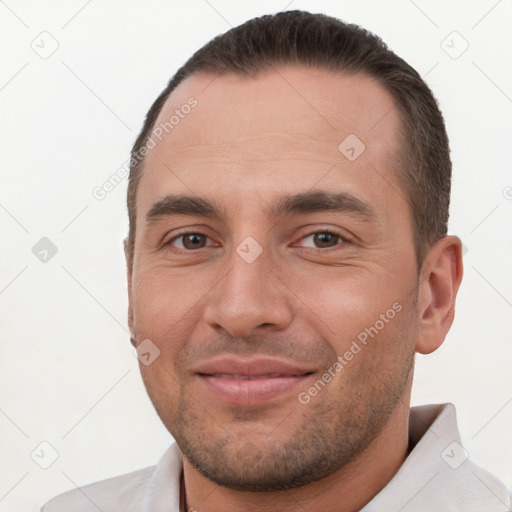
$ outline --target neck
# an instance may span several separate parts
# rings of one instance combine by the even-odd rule
[[[225,512],[239,512],[243,511],[262,512],[277,510],[284,512],[295,512],[298,508],[314,512],[325,512],[325,510],[336,510],[336,512],[357,512],[373,499],[387,484],[396,473],[407,457],[409,441],[408,437],[409,411],[408,399],[404,396],[395,409],[386,426],[359,457],[353,460],[338,471],[319,481],[290,490],[265,493],[245,492],[218,486],[196,471],[184,456],[184,469],[185,511],[214,512],[221,510]]]

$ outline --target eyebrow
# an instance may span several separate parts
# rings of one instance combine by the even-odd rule
[[[343,192],[335,193],[327,191],[317,190],[278,197],[270,207],[268,213],[271,218],[278,218],[291,214],[320,212],[324,211],[354,214],[361,217],[365,220],[373,220],[376,216],[374,209],[368,204],[352,195]],[[161,200],[153,204],[146,216],[146,223],[151,224],[164,217],[180,215],[192,215],[218,219],[225,221],[227,217],[225,209],[214,200],[188,195],[172,195],[167,195]]]

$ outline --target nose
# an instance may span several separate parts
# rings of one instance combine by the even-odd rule
[[[234,337],[244,337],[257,333],[263,329],[268,332],[286,329],[292,321],[292,301],[293,293],[280,278],[277,270],[264,250],[254,261],[248,262],[234,249],[222,270],[223,276],[208,296],[209,298],[204,310],[204,320],[212,327],[217,330],[224,330]]]

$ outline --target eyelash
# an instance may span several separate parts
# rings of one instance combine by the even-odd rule
[[[309,237],[319,234],[327,234],[332,235],[336,237],[340,240],[335,246],[322,248],[307,247],[303,247],[303,249],[316,251],[320,251],[335,250],[340,248],[339,245],[341,244],[350,243],[349,239],[341,234],[335,231],[327,229],[314,231],[303,236],[300,240],[303,240]],[[197,235],[209,238],[208,236],[203,233],[193,231],[179,234],[170,239],[168,242],[164,243],[164,247],[172,247],[173,242],[188,235]],[[174,248],[178,251],[189,253],[200,251],[198,250],[207,248],[208,247],[201,247],[198,249]]]

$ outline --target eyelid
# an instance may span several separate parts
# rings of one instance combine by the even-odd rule
[[[162,243],[162,247],[172,246],[175,241],[187,235],[199,235],[207,238],[208,239],[213,240],[210,236],[203,232],[199,230],[188,229],[188,230],[175,234],[168,240]],[[206,246],[193,250],[179,247],[175,247],[175,249],[180,250],[186,252],[195,252],[210,246]]]
[[[309,249],[317,251],[323,251],[334,250],[338,248],[342,245],[346,243],[351,243],[351,238],[342,232],[332,228],[322,228],[309,231],[298,238],[297,242],[295,242],[291,245],[295,245],[299,242],[313,235],[323,233],[327,233],[339,237],[340,241],[335,245],[331,247],[324,247],[326,248],[318,247],[304,247],[305,249]]]
[[[353,242],[350,236],[340,230],[329,227],[321,228],[322,227],[305,232],[291,244],[294,246],[299,242],[313,235],[321,233],[327,233],[339,237],[340,241],[335,245],[331,247],[304,247],[302,248],[318,251],[324,251],[337,249],[341,245]],[[175,241],[187,235],[191,235],[193,234],[203,236],[211,240],[213,239],[207,234],[200,230],[196,230],[188,228],[175,234],[168,240],[162,243],[162,247],[172,246]],[[201,247],[197,249],[190,249],[175,247],[175,249],[185,252],[196,252],[212,246]],[[214,246],[219,246],[216,242]]]

